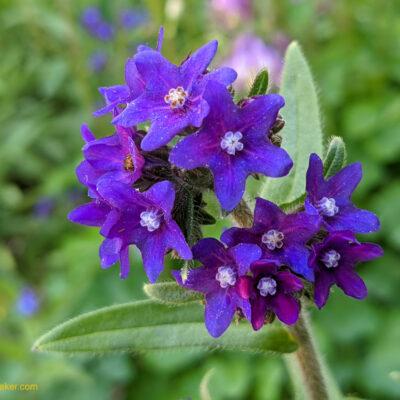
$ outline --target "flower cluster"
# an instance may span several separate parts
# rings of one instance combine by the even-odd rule
[[[265,199],[256,198],[254,216],[247,215],[247,226],[233,227],[222,233],[221,240],[202,238],[201,226],[216,221],[205,209],[204,192],[213,190],[224,212],[238,215],[243,203],[246,181],[249,175],[286,176],[292,167],[291,157],[271,139],[283,124],[278,112],[284,105],[284,99],[278,94],[258,95],[235,102],[231,86],[237,76],[234,70],[226,67],[211,69],[210,64],[217,50],[217,41],[211,41],[194,52],[179,65],[172,64],[161,53],[163,32],[161,28],[156,50],[142,44],[125,65],[125,83],[100,89],[106,104],[95,115],[111,114],[115,133],[98,140],[85,124],[82,128],[84,161],[77,168],[78,179],[88,190],[90,202],[75,209],[69,215],[70,221],[99,228],[104,240],[100,247],[101,266],[107,268],[119,261],[121,278],[127,278],[130,269],[129,249],[133,244],[141,251],[144,268],[151,283],[155,283],[164,268],[164,256],[171,251],[182,260],[197,260],[202,266],[172,272],[180,286],[205,294],[205,325],[212,336],[218,337],[227,329],[235,315],[248,319],[256,331],[276,317],[285,324],[293,324],[298,320],[302,296],[313,298],[320,309],[329,297],[330,287],[336,283],[347,295],[360,299],[366,296],[366,287],[353,268],[357,262],[370,260],[383,254],[381,248],[374,244],[358,242],[354,234],[377,231],[380,222],[373,213],[355,208],[350,196],[362,177],[361,165],[353,163],[325,181],[322,160],[312,153],[307,175],[305,204],[286,214],[280,207]]]

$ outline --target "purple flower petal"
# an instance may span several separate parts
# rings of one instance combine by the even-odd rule
[[[69,213],[68,218],[72,222],[84,225],[93,226],[101,226],[104,222],[107,215],[110,211],[109,207],[102,203],[91,202],[80,206],[75,209]]]
[[[183,260],[188,260],[192,259],[192,254],[191,250],[186,241],[178,225],[174,221],[170,221],[167,225],[168,235],[166,239],[166,244],[167,248],[171,248],[175,250]]]
[[[250,244],[239,244],[229,249],[228,252],[232,257],[235,261],[238,268],[239,275],[245,275],[249,270],[251,264],[255,261],[260,259],[262,253],[260,248],[256,245]]]
[[[336,199],[349,199],[351,195],[359,183],[362,177],[362,170],[361,163],[354,163],[347,166],[330,178],[328,180],[326,183],[327,189],[327,197],[332,197]]]
[[[285,250],[285,257],[290,268],[294,272],[305,277],[308,280],[312,282],[314,281],[314,272],[312,268],[308,265],[309,252],[304,244],[302,245],[292,245]]]
[[[335,282],[334,275],[327,273],[319,273],[315,275],[314,294],[314,299],[317,307],[321,309],[325,305],[327,300],[329,296],[330,288]]]
[[[281,321],[288,325],[291,325],[297,322],[299,315],[300,309],[300,305],[299,301],[292,297],[292,296],[280,293],[273,297],[271,302],[272,308],[275,313],[279,319]]]
[[[233,318],[236,308],[236,304],[232,301],[231,297],[226,295],[224,291],[217,291],[206,294],[205,321],[206,327],[211,336],[216,338],[222,335],[226,330],[229,326]]]
[[[220,83],[225,86],[227,86],[231,84],[236,80],[237,76],[237,74],[235,70],[231,68],[227,67],[221,67],[204,75],[203,79],[205,83],[209,83],[207,82],[211,80],[216,81]]]
[[[193,253],[193,257],[207,267],[215,269],[217,267],[225,264],[228,260],[225,248],[223,244],[216,239],[212,238],[206,238],[200,240],[192,249]]]
[[[147,191],[143,193],[143,196],[148,199],[151,203],[156,204],[158,208],[162,209],[166,217],[170,217],[174,204],[175,196],[175,192],[173,184],[169,181],[163,181],[155,184],[151,187]]]
[[[368,292],[364,282],[357,274],[356,272],[349,268],[340,268],[335,274],[337,284],[343,291],[347,295],[353,297],[357,299],[362,299],[366,297]]]
[[[99,249],[99,254],[102,268],[107,268],[116,263],[119,259],[119,253],[121,249],[122,245],[122,240],[118,238],[108,239],[107,237],[102,243]]]
[[[253,300],[251,304],[252,304],[251,315],[251,320],[252,326],[254,330],[258,330],[262,328],[264,324],[265,320],[266,313],[268,309],[268,304],[265,298],[259,296]]]

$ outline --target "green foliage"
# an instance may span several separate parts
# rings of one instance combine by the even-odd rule
[[[37,351],[68,353],[84,353],[97,354],[120,351],[131,352],[142,352],[156,350],[187,349],[203,349],[207,350],[218,349],[285,353],[294,351],[296,347],[294,340],[284,328],[272,326],[255,333],[247,323],[239,324],[231,327],[222,337],[215,339],[208,334],[204,325],[203,308],[200,304],[191,303],[177,307],[170,307],[148,300],[103,308],[77,317],[55,328],[43,336],[34,344],[33,349]]]
[[[345,145],[343,139],[339,137],[332,137],[329,142],[327,148],[326,154],[324,160],[324,175],[326,179],[334,175],[344,167],[346,163],[347,154]]]
[[[308,165],[309,155],[313,153],[322,154],[323,146],[323,139],[316,88],[307,62],[297,42],[292,42],[286,52],[280,92],[285,99],[286,104],[281,113],[285,122],[285,126],[282,131],[282,147],[288,151],[294,163],[292,170],[287,177],[276,179],[267,179],[260,190],[261,196],[279,204],[289,203],[297,199],[304,192],[305,184],[305,176]]]
[[[144,285],[144,290],[147,295],[148,296],[155,301],[158,302],[171,305],[177,305],[188,302],[195,301],[202,301],[204,296],[201,293],[185,289],[180,286],[175,282],[161,282],[163,283],[147,284]]]
[[[269,77],[268,72],[265,68],[259,72],[254,80],[254,81],[249,92],[248,97],[250,97],[258,95],[263,95],[267,92],[268,86]]]

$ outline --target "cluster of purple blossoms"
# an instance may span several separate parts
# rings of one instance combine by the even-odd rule
[[[319,309],[327,300],[331,286],[336,284],[348,295],[360,299],[366,296],[365,285],[353,268],[357,262],[370,260],[383,254],[381,248],[375,244],[359,243],[354,234],[377,231],[380,222],[373,213],[355,208],[350,198],[362,175],[360,164],[351,164],[329,179],[324,180],[322,160],[312,153],[307,176],[305,205],[293,213],[286,213],[276,205],[257,197],[252,226],[231,228],[222,233],[221,240],[202,238],[201,226],[215,223],[215,219],[207,212],[203,194],[210,190],[214,192],[223,210],[237,216],[242,208],[247,176],[256,174],[277,178],[287,175],[293,164],[289,154],[272,139],[282,125],[279,113],[285,101],[279,94],[256,95],[235,102],[231,86],[238,74],[232,69],[227,67],[211,69],[210,64],[217,50],[217,41],[212,41],[195,51],[179,65],[172,64],[161,53],[163,33],[161,28],[156,50],[142,44],[125,65],[125,83],[100,89],[106,104],[95,115],[111,114],[115,133],[97,140],[85,124],[82,128],[84,161],[77,168],[78,179],[88,190],[90,202],[75,209],[69,215],[70,221],[99,228],[104,240],[100,247],[101,266],[106,269],[119,261],[121,278],[127,278],[130,269],[129,249],[133,244],[141,251],[144,268],[151,283],[155,283],[164,268],[164,256],[171,251],[181,259],[199,261],[201,265],[173,272],[178,285],[205,294],[205,325],[212,336],[218,337],[227,329],[235,315],[248,319],[256,331],[276,317],[285,324],[293,324],[298,320],[302,296],[313,297]]]

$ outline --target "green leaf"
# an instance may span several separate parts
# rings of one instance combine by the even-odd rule
[[[335,136],[330,139],[324,161],[324,175],[326,179],[334,175],[338,172],[344,167],[346,163],[347,155],[345,144],[342,138]]]
[[[262,69],[257,75],[255,79],[249,92],[248,97],[250,97],[258,95],[263,95],[267,92],[268,86],[269,77],[268,72],[266,69]]]
[[[147,295],[152,299],[157,302],[173,305],[178,305],[180,304],[198,300],[198,301],[203,300],[204,297],[201,293],[185,289],[180,286],[175,282],[161,282],[163,283],[147,284],[144,285],[144,290]]]
[[[159,350],[184,349],[231,349],[255,352],[272,352],[285,353],[295,351],[297,346],[292,336],[283,328],[277,325],[268,326],[258,332],[254,332],[249,323],[233,324],[222,337],[216,339],[211,337],[206,330],[203,322],[204,307],[194,302],[177,307],[171,307],[149,300],[145,300],[103,308],[74,318],[58,326],[37,340],[32,349],[37,351],[66,353],[87,353],[96,354],[108,352],[139,352]]]
[[[282,147],[291,155],[294,165],[290,173],[287,177],[277,179],[267,178],[260,189],[260,196],[280,204],[289,203],[299,198],[305,192],[305,177],[308,166],[310,153],[323,154],[323,136],[320,119],[316,88],[307,62],[297,42],[292,42],[288,48],[285,58],[285,64],[282,77],[281,94],[285,99],[286,104],[281,113],[286,125],[281,132],[282,138]]]

